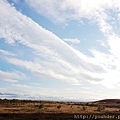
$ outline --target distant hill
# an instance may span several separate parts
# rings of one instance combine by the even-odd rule
[[[104,104],[120,104],[120,99],[103,99],[105,100],[100,100],[95,102],[95,103]]]

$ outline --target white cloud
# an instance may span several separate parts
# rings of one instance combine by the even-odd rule
[[[40,1],[36,0],[32,1],[33,0],[25,0],[30,5],[37,11],[41,14],[54,21],[59,22],[66,22],[66,20],[72,19],[77,20],[81,20],[82,18],[86,18],[98,25],[101,31],[106,37],[106,43],[108,44],[108,48],[111,53],[107,54],[95,50],[91,50],[94,57],[88,57],[79,51],[75,50],[51,32],[46,30],[26,16],[22,14],[15,10],[15,8],[10,6],[6,1],[1,0],[0,3],[0,37],[5,39],[8,44],[15,44],[17,41],[26,46],[32,49],[37,56],[38,54],[38,59],[35,61],[24,61],[17,58],[5,58],[8,62],[18,66],[24,67],[34,73],[39,73],[51,77],[55,79],[62,80],[69,82],[75,85],[80,85],[79,81],[83,80],[96,81],[101,84],[108,86],[108,81],[110,85],[117,84],[119,80],[119,62],[120,58],[119,49],[119,38],[114,32],[111,25],[106,21],[110,18],[107,12],[108,9],[115,10],[120,7],[120,4],[117,4],[118,0],[113,1],[111,0],[93,0],[89,2],[86,0],[80,0],[82,1],[76,0],[77,1],[69,0],[60,1],[54,0],[44,0]],[[68,40],[74,43],[78,42],[78,38],[74,40],[70,39]],[[40,60],[41,55],[43,59],[44,57],[44,61]],[[113,81],[114,76],[117,78]]]
[[[104,94],[102,90],[95,91],[94,89],[90,88],[89,90],[87,89],[82,90],[81,88],[81,91],[77,91],[74,89],[70,88],[66,88],[65,87],[64,92],[61,90],[57,89],[57,90],[53,88],[40,87],[32,86],[24,84],[19,84],[15,83],[13,84],[14,83],[10,84],[10,85],[5,88],[7,89],[1,88],[0,89],[2,93],[14,93],[16,95],[15,98],[30,99],[28,98],[37,99],[41,99],[56,100],[58,96],[59,100],[62,96],[62,100],[66,99],[68,100],[72,99],[71,100],[75,99],[78,100],[89,100],[96,99],[111,98],[111,96],[109,94],[105,93]],[[9,96],[6,96],[6,98],[9,98]],[[94,96],[97,96],[97,98],[94,98]],[[40,92],[41,91],[43,92]],[[80,96],[81,95],[83,96]]]
[[[16,55],[8,51],[0,49],[0,53],[7,56],[14,56]]]
[[[36,74],[47,76],[55,79],[64,81],[70,83],[79,84],[78,80],[75,78],[75,75],[78,74],[79,70],[76,74],[74,70],[76,69],[74,68],[70,68],[70,65],[69,68],[69,70],[67,70],[68,68],[69,67],[65,66],[66,67],[63,71],[63,68],[58,64],[56,64],[56,66],[50,63],[47,63],[47,67],[46,64],[43,68],[42,64],[43,65],[45,64],[44,62],[40,63],[28,61],[25,61],[14,58],[6,58],[7,62],[11,63],[12,64],[26,68],[28,70],[29,70],[34,73],[38,73]]]
[[[1,8],[0,15],[1,19],[0,24],[1,28],[0,29],[0,37],[5,39],[8,44],[16,44],[16,40],[17,41],[26,46],[32,49],[37,56],[38,54],[38,64],[35,60],[35,62],[31,61],[32,62],[20,60],[16,58],[8,58],[7,61],[18,66],[24,67],[34,73],[34,72],[43,74],[47,76],[50,76],[55,79],[67,81],[67,82],[78,83],[79,85],[80,78],[83,78],[89,80],[93,79],[97,81],[102,79],[98,77],[97,76],[97,70],[100,70],[100,72],[104,72],[104,70],[99,66],[93,63],[90,63],[86,60],[85,60],[83,56],[79,55],[83,53],[78,52],[63,41],[51,32],[43,28],[26,16],[22,14],[15,10],[15,8],[10,6],[11,5],[6,2],[1,0],[0,3],[0,10]],[[44,57],[44,61],[41,60],[40,57]],[[4,15],[3,13],[4,10]]]
[[[18,0],[11,0],[15,3],[18,3],[20,1]]]
[[[113,7],[113,3],[114,4],[119,1],[117,0],[114,1],[110,0],[100,0],[102,1],[96,0],[90,0],[92,1],[84,0],[80,0],[82,1],[76,0],[77,1],[69,0],[60,0],[62,1],[54,0],[46,0],[42,1],[34,0],[34,2],[31,0],[26,0],[27,3],[32,7],[39,13],[43,15],[54,22],[54,21],[59,22],[65,22],[66,20],[86,18],[93,19],[100,13],[101,17],[107,17],[105,13],[104,15],[104,11],[108,9]]]
[[[100,75],[103,79],[102,83],[101,81],[100,83],[107,87],[112,87],[118,84],[119,78],[119,69],[120,63],[119,65],[120,56],[120,52],[119,54],[120,49],[119,47],[120,39],[114,32],[111,25],[107,22],[107,20],[112,19],[110,15],[109,17],[108,10],[112,10],[117,12],[119,13],[120,11],[120,5],[119,0],[113,0],[115,1],[109,0],[100,0],[102,1],[96,0],[92,0],[89,2],[86,0],[76,1],[70,0],[58,1],[56,0],[47,2],[45,0],[40,2],[36,0],[37,1],[32,2],[32,0],[26,0],[28,4],[32,6],[37,12],[43,15],[53,21],[60,22],[65,22],[65,21],[70,19],[79,20],[83,18],[86,18],[91,20],[95,22],[93,23],[97,23],[101,31],[106,38],[106,42],[105,40],[106,46],[104,47],[107,47],[110,53],[106,54],[99,51],[93,50],[91,50],[94,56],[93,58],[89,58],[82,54],[78,51],[75,50],[75,53],[83,59],[90,62],[100,66],[105,70],[105,73],[101,74]],[[90,79],[90,76],[92,76],[92,74],[91,72],[89,77],[85,76],[86,77]],[[119,14],[118,15],[118,21],[119,19]],[[96,77],[99,78],[99,75]],[[43,3],[44,1],[44,5]]]
[[[71,84],[71,85],[75,86],[79,86],[83,85],[79,83],[77,84]]]
[[[9,82],[18,82],[20,80],[27,79],[26,75],[25,74],[18,71],[9,72],[1,71],[0,69],[0,80],[3,80]]]
[[[64,38],[63,41],[74,44],[79,44],[80,42],[81,41],[77,38],[72,39],[66,38]]]
[[[12,84],[13,87],[20,88],[28,89],[32,87],[25,84]]]

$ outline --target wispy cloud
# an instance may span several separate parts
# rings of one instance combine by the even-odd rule
[[[88,56],[79,51],[72,47],[66,43],[78,44],[81,42],[77,37],[73,39],[69,38],[61,39],[50,31],[45,29],[28,17],[19,12],[11,5],[5,0],[0,0],[0,38],[3,38],[5,40],[5,44],[8,44],[12,46],[20,45],[24,45],[24,47],[31,49],[32,53],[32,59],[23,59],[11,52],[6,50],[0,49],[0,56],[2,55],[3,59],[9,64],[11,64],[21,68],[25,68],[28,71],[35,75],[37,74],[40,80],[39,76],[43,76],[57,80],[66,82],[73,86],[82,86],[82,82],[88,82],[94,84],[98,84],[103,85],[107,87],[118,87],[120,75],[119,76],[120,66],[119,62],[120,60],[120,52],[119,46],[120,40],[119,36],[114,31],[112,24],[110,24],[109,20],[113,19],[109,14],[109,10],[120,12],[120,5],[119,0],[91,0],[89,3],[88,0],[80,0],[82,1],[76,0],[77,1],[69,0],[60,0],[62,1],[54,0],[44,0],[40,1],[36,0],[26,0],[26,2],[29,6],[33,7],[36,11],[44,16],[53,22],[58,23],[66,24],[70,20],[76,20],[81,21],[85,18],[89,20],[93,24],[97,25],[102,34],[106,38],[100,42],[103,46],[103,47],[107,48],[107,52],[103,53],[101,50],[97,50],[92,48],[88,50],[92,53],[92,56]],[[4,71],[0,70],[0,79],[5,81],[12,82],[17,82],[23,79],[27,79],[25,73],[20,72],[16,71]],[[49,89],[42,89],[38,88],[30,95],[40,95],[39,92],[41,90],[47,95],[55,93],[57,96],[58,91],[53,90]],[[35,89],[34,87],[26,85],[20,84],[11,84],[17,89],[21,89],[24,85],[25,93],[30,93],[27,91]],[[82,91],[81,94],[85,93],[87,97],[87,95],[92,94],[87,91]],[[119,13],[115,19],[115,20],[119,21]],[[23,53],[23,57],[27,55]],[[67,91],[64,95],[68,95]],[[80,95],[77,92],[76,95]],[[70,94],[67,96],[70,97]],[[75,94],[75,90],[73,93]]]
[[[8,51],[0,49],[0,53],[7,56],[14,56],[16,55]]]
[[[40,1],[35,0],[34,2],[31,0],[26,0],[27,3],[32,7],[39,13],[43,15],[49,19],[58,22],[65,22],[67,20],[75,19],[79,19],[79,20],[83,18],[93,19],[100,15],[101,13],[102,17],[106,18],[108,16],[103,12],[106,11],[108,9],[113,9],[113,4],[116,8],[116,4],[118,3],[118,0],[113,1],[111,0],[100,0],[102,1],[96,0],[91,0],[91,2],[89,2],[86,0],[80,0],[82,1],[76,0],[77,1],[69,0],[64,0],[58,1],[56,0],[52,1],[48,0]]]
[[[84,18],[90,19],[91,23],[96,24],[98,25],[99,29],[106,38],[106,40],[101,43],[105,42],[103,47],[106,47],[108,51],[107,53],[103,53],[100,51],[95,50],[91,49],[90,51],[91,51],[94,57],[89,58],[84,55],[83,56],[82,58],[86,58],[83,60],[87,60],[93,64],[93,62],[94,60],[94,64],[98,65],[102,67],[104,71],[105,72],[101,74],[101,77],[104,79],[100,83],[108,87],[117,85],[119,80],[119,66],[120,66],[118,61],[120,60],[120,56],[119,51],[120,51],[119,47],[120,39],[118,35],[114,32],[112,24],[109,23],[109,20],[119,21],[119,19],[120,5],[119,0],[113,0],[115,1],[109,0],[100,0],[102,1],[96,0],[92,0],[89,2],[86,0],[77,1],[69,0],[59,1],[55,0],[53,1],[49,1],[49,2],[45,0],[40,2],[36,0],[35,0],[33,4],[32,0],[26,0],[27,3],[32,7],[39,13],[43,15],[54,22],[54,21],[60,23],[66,23],[67,20],[77,20],[81,21]],[[113,19],[110,15],[110,14],[109,10],[115,12],[116,14],[116,18]],[[80,55],[82,54],[78,51],[76,51],[77,55],[81,56]],[[87,80],[91,78],[86,76]],[[93,75],[90,72],[91,76]],[[109,86],[108,84],[109,81]]]
[[[63,41],[74,44],[79,44],[80,42],[81,41],[77,38],[72,39],[66,38],[64,38]]]
[[[18,66],[24,67],[32,72],[37,72],[41,74],[43,74],[47,76],[50,76],[55,79],[67,81],[67,82],[78,83],[79,85],[80,80],[77,78],[81,77],[87,80],[91,80],[94,79],[95,81],[102,80],[102,79],[97,77],[97,73],[93,73],[98,69],[102,71],[104,71],[101,67],[93,63],[89,63],[88,61],[83,60],[82,56],[79,56],[80,52],[78,52],[55,35],[49,31],[43,28],[26,16],[16,11],[15,8],[10,6],[7,2],[1,1],[1,8],[3,12],[4,10],[4,14],[1,13],[2,19],[0,23],[1,27],[0,32],[1,30],[1,37],[5,39],[9,44],[13,44],[17,41],[26,46],[34,50],[36,55],[38,55],[38,61],[40,62],[26,61],[20,60],[16,58],[8,58],[7,60],[8,62]],[[41,60],[40,57],[44,57],[44,61]],[[7,18],[11,18],[10,20]]]
[[[9,82],[18,82],[20,80],[26,79],[27,78],[25,74],[18,71],[9,72],[7,71],[8,72],[2,71],[0,69],[0,80],[3,80]]]

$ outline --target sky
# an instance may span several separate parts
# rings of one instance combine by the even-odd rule
[[[0,0],[0,98],[32,99],[53,100],[76,100],[87,101],[105,99],[120,99],[120,48],[120,4],[119,0],[58,0]]]

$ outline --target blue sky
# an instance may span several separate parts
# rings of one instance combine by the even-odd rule
[[[0,88],[1,98],[37,99],[62,100],[68,99],[71,100],[96,100],[110,98],[120,98],[119,89],[120,91],[120,46],[119,48],[120,42],[120,4],[119,0],[91,0],[89,3],[89,0],[28,0],[0,0],[0,69]]]

